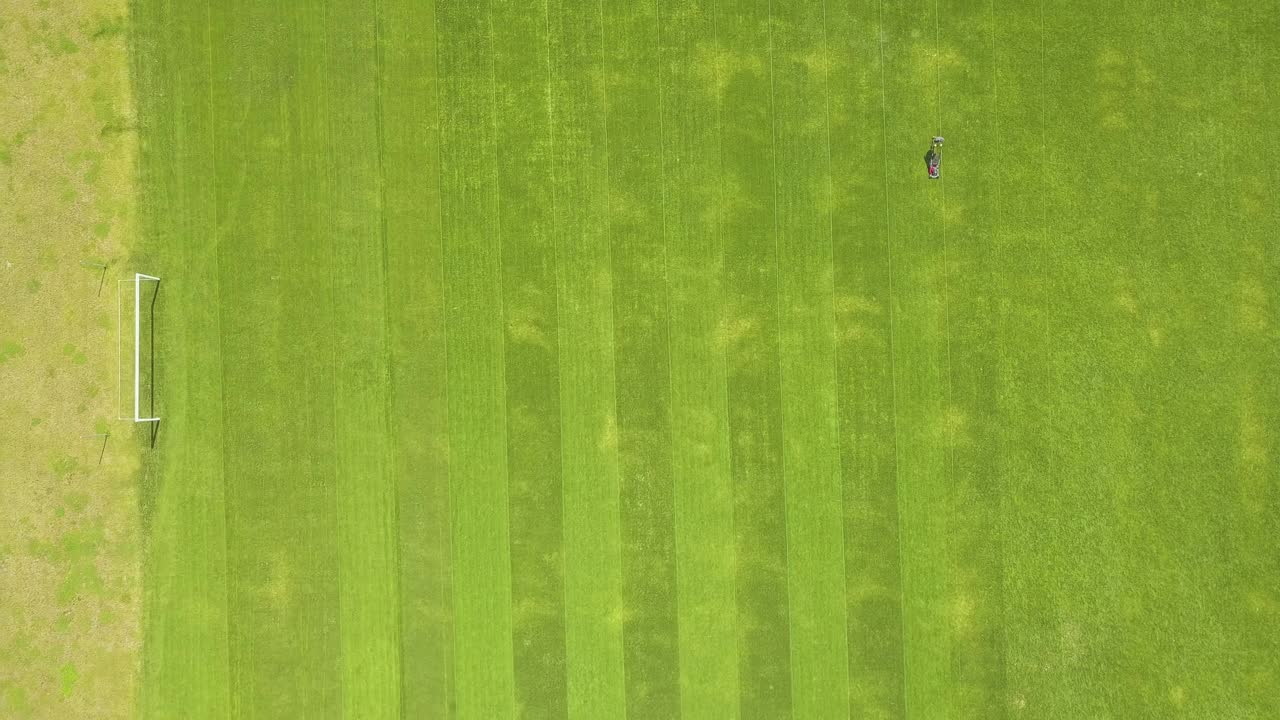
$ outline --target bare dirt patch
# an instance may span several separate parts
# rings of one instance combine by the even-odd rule
[[[127,2],[116,0],[8,0],[0,22],[0,142],[0,262],[0,498],[0,709],[0,718],[98,718],[134,716],[140,645],[140,562],[136,488],[138,449],[131,425],[116,420],[115,274],[133,229],[135,138],[132,132],[125,31]]]

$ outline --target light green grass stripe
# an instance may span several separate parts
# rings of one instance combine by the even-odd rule
[[[603,5],[609,37],[626,39],[605,44],[606,64],[611,70],[608,91],[610,215],[623,569],[625,605],[623,634],[627,713],[632,718],[679,717],[680,701],[673,480],[669,338],[669,305],[663,211],[666,192],[662,179],[666,137],[661,114],[665,103],[660,86],[658,3],[611,0]]]
[[[333,246],[333,282],[332,331],[337,339],[334,354],[335,464],[338,531],[339,609],[343,716],[367,718],[400,718],[400,652],[396,485],[392,467],[388,417],[386,282],[382,228],[381,121],[378,93],[380,79],[377,17],[372,8],[335,3],[326,9],[325,96],[316,103],[326,115],[332,150],[330,157],[333,195],[322,201],[328,240]]]
[[[939,3],[936,33],[942,130],[947,139],[943,227],[946,233],[947,351],[950,358],[948,402],[940,440],[948,454],[946,513],[953,519],[947,535],[948,583],[944,610],[951,639],[952,684],[948,703],[951,718],[991,718],[1008,703],[1004,669],[1004,613],[1000,502],[1002,489],[995,471],[1000,462],[998,389],[1000,380],[996,321],[999,260],[991,242],[996,222],[996,125],[991,6],[943,0]]]
[[[1039,44],[1040,110],[1044,137],[1063,138],[1036,151],[1045,166],[1039,176],[1042,194],[1036,254],[1044,260],[1042,344],[1050,367],[1042,393],[1052,405],[1052,478],[1072,481],[1038,504],[1060,518],[1041,553],[1057,571],[1050,585],[1057,617],[1040,619],[1063,648],[1050,691],[1037,701],[1057,717],[1118,712],[1130,716],[1167,701],[1154,695],[1155,658],[1147,657],[1161,639],[1145,630],[1172,620],[1164,611],[1137,625],[1129,607],[1149,579],[1138,554],[1154,559],[1165,551],[1161,543],[1138,540],[1162,524],[1157,501],[1146,488],[1150,462],[1139,418],[1130,410],[1141,391],[1147,341],[1138,330],[1146,324],[1148,294],[1145,276],[1163,274],[1154,261],[1159,254],[1140,198],[1151,189],[1141,128],[1155,89],[1128,72],[1144,51],[1142,12],[1131,6],[1109,18],[1107,25],[1064,44],[1051,35],[1056,24],[1075,21],[1075,13],[1043,12],[1038,21],[1045,40]],[[1074,204],[1083,217],[1104,219],[1111,228],[1087,237],[1112,237],[1080,254],[1053,239],[1073,233],[1073,218],[1057,210]],[[1087,93],[1074,84],[1056,86],[1056,79],[1108,64],[1098,81],[1105,94]],[[1066,178],[1104,180],[1114,193],[1074,201]],[[1078,277],[1090,280],[1092,299],[1125,296],[1136,312],[1118,312],[1079,296]],[[1059,147],[1086,137],[1097,138],[1084,153],[1062,153]],[[1082,115],[1065,124],[1054,111],[1067,105]],[[1085,380],[1096,392],[1073,392]],[[1103,12],[1101,3],[1075,11]],[[1148,506],[1150,514],[1140,515],[1136,505]]]
[[[946,598],[947,471],[943,428],[948,394],[947,373],[944,241],[940,226],[944,189],[942,183],[925,179],[923,158],[931,136],[937,133],[938,115],[933,3],[919,1],[903,5],[884,3],[885,69],[890,227],[893,261],[893,339],[897,433],[898,491],[902,573],[905,704],[908,717],[945,716],[951,683],[951,639],[947,631]]]
[[[1059,354],[1066,374],[1079,367],[1084,378],[1105,378],[1105,396],[1071,409],[1074,398],[1067,394],[1063,437],[1081,439],[1064,445],[1063,472],[1083,478],[1081,494],[1063,513],[1085,521],[1067,528],[1089,538],[1086,550],[1067,559],[1066,581],[1087,591],[1060,595],[1062,626],[1071,630],[1077,650],[1066,668],[1074,680],[1063,693],[1062,716],[1074,716],[1100,693],[1109,712],[1138,713],[1155,706],[1193,715],[1235,711],[1250,694],[1245,681],[1223,682],[1223,676],[1243,678],[1240,643],[1230,637],[1249,573],[1201,555],[1229,535],[1239,509],[1229,470],[1237,460],[1240,359],[1216,348],[1239,347],[1245,337],[1239,324],[1221,321],[1235,304],[1226,289],[1233,285],[1243,237],[1225,229],[1230,193],[1216,183],[1212,170],[1222,162],[1219,111],[1242,101],[1208,102],[1203,113],[1164,112],[1193,98],[1211,99],[1236,66],[1220,54],[1228,29],[1216,23],[1200,25],[1204,7],[1175,4],[1159,8],[1135,6],[1092,43],[1048,46],[1049,93],[1049,136],[1115,138],[1082,166],[1075,153],[1049,151],[1050,161],[1079,184],[1110,174],[1123,192],[1081,202],[1070,195],[1050,207],[1075,206],[1080,211],[1049,215],[1056,234],[1103,235],[1075,217],[1121,218],[1116,239],[1078,254],[1063,253],[1055,294],[1081,310]],[[1099,102],[1078,87],[1056,84],[1052,74],[1104,63],[1107,87],[1127,86],[1124,105]],[[1113,351],[1092,362],[1076,338],[1107,317]],[[1090,478],[1101,445],[1135,468],[1131,476]],[[1059,107],[1087,107],[1095,132],[1081,133],[1081,123],[1056,123]],[[1108,438],[1094,437],[1089,417],[1099,409],[1124,423]],[[1075,19],[1050,10],[1045,34]],[[1084,291],[1076,277],[1113,277]],[[1097,271],[1100,256],[1114,272]],[[1116,111],[1126,122],[1116,131]],[[1110,307],[1097,301],[1115,297]]]
[[[778,285],[780,370],[782,385],[783,462],[786,509],[792,712],[800,718],[842,716],[848,710],[847,631],[843,545],[843,508],[835,376],[835,331],[830,203],[831,191],[824,7],[799,8],[779,2],[772,7],[770,72],[774,107],[775,190],[774,209],[779,270]]]
[[[1178,706],[1182,712],[1211,715],[1236,701],[1244,687],[1231,688],[1214,677],[1236,645],[1223,636],[1223,612],[1235,598],[1218,562],[1205,562],[1199,550],[1216,542],[1227,529],[1222,522],[1236,506],[1219,491],[1230,482],[1231,445],[1235,437],[1230,406],[1217,402],[1227,394],[1235,367],[1224,353],[1181,351],[1192,346],[1223,347],[1239,342],[1236,329],[1213,318],[1231,260],[1219,248],[1236,240],[1202,232],[1224,203],[1205,190],[1202,178],[1179,177],[1186,164],[1202,168],[1218,160],[1221,150],[1202,139],[1218,126],[1212,114],[1190,115],[1159,110],[1184,97],[1211,97],[1227,68],[1212,72],[1227,36],[1181,20],[1199,15],[1203,8],[1174,3],[1158,8],[1145,4],[1132,8],[1134,64],[1162,68],[1160,80],[1135,96],[1138,113],[1132,128],[1137,162],[1125,164],[1135,177],[1139,231],[1125,247],[1131,251],[1140,309],[1133,335],[1134,392],[1115,394],[1118,413],[1131,398],[1147,409],[1133,423],[1139,470],[1125,515],[1139,521],[1126,536],[1129,546],[1119,553],[1136,559],[1130,578],[1135,587],[1103,601],[1118,607],[1136,592],[1146,594],[1150,615],[1137,642],[1124,649],[1119,663],[1093,663],[1086,652],[1079,665],[1081,695],[1114,679],[1114,673],[1098,672],[1100,666],[1134,663],[1133,691],[1108,705],[1110,710],[1134,714],[1146,707]],[[1084,447],[1064,457],[1064,467],[1089,468]],[[1080,598],[1070,594],[1061,601],[1067,615],[1089,617],[1088,608],[1073,606]],[[1072,575],[1098,586],[1097,565],[1084,565]],[[1072,19],[1046,9],[1046,34]],[[1046,113],[1049,135],[1054,135],[1055,102],[1062,93],[1051,93]],[[1051,145],[1050,162],[1068,164],[1071,158]],[[1176,579],[1159,568],[1176,562],[1185,574]],[[1091,618],[1082,623],[1085,637],[1098,633]],[[1058,67],[1050,44],[1047,65],[1052,74]],[[1057,106],[1080,103],[1079,95],[1067,95]],[[1085,271],[1084,257],[1070,262]],[[1142,140],[1161,136],[1161,146]],[[1156,22],[1161,13],[1174,22]]]
[[[503,226],[510,229],[503,236],[503,289],[506,317],[506,395],[511,526],[514,667],[517,716],[532,718],[562,718],[567,711],[561,506],[560,421],[554,218],[557,202],[551,152],[547,18],[543,4],[503,1],[494,4],[498,163]]]
[[[1158,172],[1142,176],[1149,182],[1142,214],[1145,236],[1164,240],[1136,244],[1156,265],[1139,276],[1145,281],[1147,338],[1141,347],[1145,371],[1138,400],[1142,406],[1161,409],[1143,416],[1139,427],[1147,460],[1139,517],[1160,520],[1145,530],[1161,549],[1161,560],[1181,566],[1183,577],[1174,578],[1145,562],[1144,584],[1158,595],[1154,604],[1163,622],[1153,630],[1147,653],[1150,670],[1143,679],[1152,690],[1137,699],[1177,706],[1185,713],[1208,715],[1254,696],[1239,658],[1240,630],[1253,624],[1242,616],[1257,577],[1206,556],[1203,551],[1229,537],[1242,512],[1231,469],[1243,459],[1240,416],[1256,400],[1240,392],[1249,363],[1221,350],[1247,346],[1257,330],[1237,322],[1221,322],[1224,305],[1239,314],[1240,301],[1224,301],[1224,290],[1239,282],[1239,267],[1252,265],[1262,249],[1253,233],[1239,234],[1230,230],[1231,197],[1212,171],[1223,159],[1224,148],[1211,141],[1223,129],[1223,111],[1241,101],[1221,81],[1241,70],[1221,49],[1231,44],[1229,16],[1216,6],[1217,22],[1203,23],[1205,6],[1181,1],[1159,10],[1147,2],[1135,9],[1144,32],[1139,62],[1168,69],[1139,129],[1139,137],[1168,137],[1168,146],[1142,143],[1144,163]],[[1159,108],[1187,102],[1184,98],[1205,98],[1212,110],[1202,113],[1168,113]],[[1266,134],[1265,120],[1254,132],[1226,135],[1233,140]],[[1267,174],[1256,165],[1232,170],[1243,175]],[[1260,652],[1252,662],[1265,665],[1275,652]],[[1162,11],[1177,21],[1167,25],[1154,22]],[[1253,711],[1266,716],[1267,705],[1257,702]],[[1233,557],[1256,556],[1256,551],[1244,550]],[[1280,634],[1269,633],[1273,649]]]
[[[728,0],[717,4],[716,24],[721,52],[720,88],[722,135],[726,307],[722,321],[726,354],[737,570],[736,584],[741,717],[774,720],[791,717],[791,683],[787,591],[787,539],[782,467],[781,391],[778,372],[778,271],[773,218],[774,181],[772,131],[774,104],[770,94],[768,4],[766,0]]]
[[[993,7],[994,27],[997,186],[996,193],[997,224],[992,242],[999,264],[997,317],[999,336],[999,428],[1002,535],[1004,542],[1005,661],[1009,711],[1047,714],[1053,676],[1051,659],[1057,648],[1053,579],[1059,567],[1041,559],[1052,510],[1049,425],[1051,421],[1044,394],[1049,368],[1045,350],[1043,254],[1037,252],[1043,237],[1042,173],[1032,159],[1040,156],[1041,77],[1038,7],[995,0]]]
[[[146,476],[143,504],[147,554],[144,562],[142,675],[139,716],[162,719],[185,713],[219,718],[229,713],[225,516],[222,467],[222,411],[220,339],[217,314],[203,311],[218,306],[212,164],[214,154],[208,73],[178,73],[179,58],[203,58],[194,67],[207,70],[210,57],[207,41],[207,7],[195,3],[177,16],[158,3],[138,3],[131,17],[135,92],[141,128],[142,222],[144,237],[135,248],[134,265],[167,279],[156,347],[163,376],[165,424]],[[207,174],[181,172],[187,166],[211,168]]]
[[[553,127],[558,195],[556,226],[560,336],[560,376],[568,708],[570,718],[622,717],[625,713],[625,687],[622,640],[623,609],[619,512],[619,486],[615,394],[608,180],[607,87],[602,86],[606,40],[599,7],[552,3],[550,16],[552,64]]]
[[[1147,341],[1139,332],[1148,298],[1143,275],[1157,272],[1149,239],[1155,235],[1139,200],[1152,186],[1141,159],[1145,142],[1138,115],[1150,111],[1155,88],[1113,65],[1098,81],[1108,92],[1086,98],[1054,82],[1072,68],[1114,62],[1117,52],[1125,65],[1140,56],[1145,13],[1129,6],[1101,28],[1070,43],[1054,42],[1053,27],[1071,19],[1040,13],[1040,80],[1043,174],[1038,255],[1045,259],[1042,324],[1044,354],[1049,364],[1047,384],[1040,394],[1051,402],[1052,480],[1067,478],[1073,481],[1039,504],[1059,518],[1049,547],[1041,549],[1056,569],[1051,589],[1057,614],[1049,628],[1064,648],[1050,692],[1042,700],[1056,716],[1069,717],[1106,712],[1143,713],[1156,699],[1144,690],[1155,667],[1147,653],[1161,642],[1143,629],[1168,621],[1168,616],[1135,625],[1132,603],[1147,582],[1146,561],[1161,554],[1161,545],[1138,539],[1162,522],[1145,487],[1150,459],[1133,405],[1147,372],[1140,370]],[[1110,235],[1110,242],[1078,255],[1053,239],[1066,233],[1067,216],[1055,211],[1064,205],[1061,178],[1071,172],[1076,160],[1084,160],[1080,176],[1106,180],[1115,194],[1090,198],[1081,210],[1087,216],[1106,220],[1110,228],[1090,234],[1095,240]],[[1071,137],[1098,137],[1090,152],[1065,154],[1047,140],[1056,133]],[[1080,276],[1094,284],[1093,298],[1112,297],[1111,308],[1070,299]],[[1064,129],[1053,109],[1068,105],[1087,112]],[[1083,384],[1070,375],[1074,368],[1084,369],[1095,394],[1073,392]],[[1113,312],[1122,295],[1138,312]],[[1087,347],[1093,351],[1081,358],[1072,350]],[[1113,94],[1118,84],[1126,87],[1119,96]],[[1103,11],[1098,5],[1080,10]],[[1057,548],[1079,548],[1067,554]]]
[[[442,112],[441,164],[446,316],[448,339],[448,394],[455,682],[458,717],[484,719],[511,716],[514,710],[507,461],[507,436],[501,265],[501,232],[494,127],[493,33],[488,10],[441,5],[438,10],[440,92]]]
[[[1049,137],[1098,137],[1097,151],[1073,157],[1047,142],[1050,167],[1063,168],[1081,184],[1101,182],[1112,191],[1080,203],[1082,216],[1095,219],[1080,254],[1058,251],[1046,298],[1075,309],[1060,320],[1065,338],[1045,341],[1067,349],[1055,352],[1062,368],[1053,367],[1061,388],[1088,387],[1089,393],[1062,393],[1059,437],[1069,439],[1055,458],[1063,477],[1078,478],[1063,495],[1058,513],[1072,520],[1062,523],[1057,542],[1064,547],[1082,547],[1062,557],[1057,601],[1059,633],[1072,651],[1063,664],[1072,679],[1053,694],[1060,716],[1076,716],[1093,708],[1131,713],[1166,701],[1171,686],[1156,676],[1166,657],[1179,655],[1168,643],[1192,639],[1188,633],[1169,631],[1177,613],[1158,609],[1177,588],[1155,589],[1164,564],[1151,562],[1177,547],[1156,538],[1193,517],[1179,509],[1172,517],[1161,509],[1163,490],[1194,469],[1184,465],[1156,480],[1157,457],[1166,453],[1151,446],[1150,424],[1160,426],[1177,404],[1151,398],[1148,383],[1155,379],[1161,352],[1152,345],[1151,327],[1165,327],[1192,288],[1179,288],[1172,305],[1156,300],[1149,279],[1177,286],[1159,259],[1169,243],[1157,241],[1168,230],[1180,236],[1175,218],[1157,218],[1151,213],[1154,194],[1177,193],[1147,171],[1160,165],[1148,151],[1143,117],[1167,102],[1151,86],[1121,68],[1143,66],[1147,13],[1136,10],[1115,20],[1091,42],[1048,47],[1046,88],[1056,88],[1054,74],[1074,67],[1108,66],[1098,83],[1108,90],[1095,98],[1063,87],[1049,93],[1044,113]],[[1057,209],[1073,202],[1051,183],[1046,218],[1049,237],[1077,232]],[[1057,107],[1087,108],[1086,120],[1056,131]],[[1094,290],[1083,298],[1074,278],[1087,278]],[[1046,37],[1065,18],[1046,18]],[[1156,614],[1136,623],[1140,605]],[[1195,394],[1194,388],[1184,382],[1177,395]],[[1046,238],[1047,250],[1061,247]]]
[[[1188,706],[1205,715],[1213,705],[1235,702],[1259,716],[1280,714],[1280,621],[1280,582],[1280,560],[1266,550],[1280,521],[1280,494],[1266,490],[1268,473],[1274,477],[1280,437],[1280,407],[1265,400],[1280,394],[1280,306],[1260,303],[1261,289],[1280,284],[1280,254],[1263,239],[1280,233],[1280,194],[1266,172],[1280,159],[1275,152],[1259,153],[1258,139],[1280,118],[1280,95],[1261,80],[1280,59],[1280,53],[1270,44],[1266,8],[1251,6],[1247,10],[1219,6],[1213,9],[1219,31],[1205,38],[1214,48],[1211,59],[1195,76],[1217,81],[1205,94],[1216,110],[1201,117],[1200,132],[1220,138],[1218,148],[1200,138],[1201,169],[1213,192],[1198,188],[1204,205],[1187,213],[1201,220],[1198,230],[1205,250],[1216,258],[1226,247],[1235,250],[1219,264],[1218,283],[1203,285],[1200,319],[1228,337],[1215,354],[1227,364],[1217,378],[1215,392],[1197,402],[1225,409],[1225,417],[1213,423],[1217,453],[1207,458],[1222,480],[1201,487],[1217,496],[1205,514],[1217,523],[1214,539],[1187,546],[1188,551],[1225,542],[1231,561],[1212,566],[1220,574],[1201,588],[1211,592],[1207,605],[1216,614],[1210,626],[1221,634],[1216,671],[1201,674],[1186,691]],[[1198,276],[1199,263],[1187,263],[1188,275]],[[1260,614],[1272,632],[1258,632]]]
[[[383,218],[386,241],[386,304],[391,388],[390,429],[394,459],[391,467],[398,484],[402,717],[432,720],[452,716],[452,595],[450,585],[449,494],[445,320],[440,211],[439,156],[440,110],[437,103],[435,5],[414,0],[378,0],[382,60],[379,104],[383,120],[382,155],[384,186]]]
[[[893,363],[891,358],[890,267],[886,205],[885,147],[879,3],[865,0],[855,4],[829,3],[826,40],[831,49],[830,90],[833,255],[836,346],[844,502],[844,540],[849,666],[849,714],[853,717],[903,718],[903,676],[897,494],[894,453]]]
[[[721,184],[719,96],[718,74],[710,71],[717,59],[714,10],[677,1],[660,5],[664,147],[664,208],[670,288],[670,364],[672,403],[672,451],[675,480],[675,538],[679,627],[680,708],[682,718],[737,717],[739,702],[735,575],[734,494],[729,451],[725,338],[721,324],[724,311],[724,247],[721,229],[725,206]]]
[[[1142,417],[1165,414],[1165,402],[1134,412],[1152,372],[1147,360],[1150,295],[1145,277],[1163,274],[1150,241],[1164,231],[1143,210],[1155,186],[1143,159],[1146,142],[1139,118],[1163,103],[1140,78],[1119,67],[1141,56],[1146,13],[1135,10],[1110,19],[1105,28],[1069,44],[1053,42],[1054,28],[1068,18],[1041,17],[1045,42],[1041,47],[1043,110],[1042,237],[1036,254],[1047,258],[1042,296],[1043,353],[1049,363],[1047,385],[1038,395],[1050,398],[1051,495],[1036,503],[1055,517],[1051,534],[1038,530],[1044,546],[1036,549],[1036,565],[1055,569],[1043,579],[1053,599],[1055,616],[1038,618],[1047,635],[1064,649],[1051,668],[1053,685],[1036,702],[1055,716],[1070,717],[1104,712],[1139,713],[1167,702],[1155,674],[1168,648],[1158,628],[1174,618],[1156,609],[1163,601],[1150,593],[1152,560],[1165,553],[1165,544],[1155,539],[1166,522],[1148,478],[1154,468]],[[1090,241],[1080,248],[1054,241],[1079,232],[1068,224],[1076,218],[1058,211],[1075,203],[1063,179],[1111,189],[1088,196],[1078,213],[1096,223],[1085,232]],[[1063,82],[1072,69],[1107,65],[1099,78],[1102,93],[1074,93]],[[1089,153],[1062,153],[1052,140],[1059,134],[1065,143],[1093,137]],[[1060,121],[1064,106],[1079,114],[1069,125]],[[1086,297],[1078,295],[1082,280],[1093,287]],[[1155,614],[1139,622],[1142,605]],[[1177,481],[1167,475],[1157,485]]]

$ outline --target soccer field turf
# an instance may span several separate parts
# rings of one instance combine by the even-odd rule
[[[158,436],[144,475],[145,582],[141,704],[144,717],[555,718],[1251,718],[1280,717],[1280,285],[1275,2],[937,0],[630,2],[133,0],[131,40],[141,142],[143,236],[132,264],[163,279],[156,315]],[[923,157],[933,134],[946,136],[941,180],[927,180]]]

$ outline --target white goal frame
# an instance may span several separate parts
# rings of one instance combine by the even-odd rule
[[[143,417],[141,413],[141,395],[140,391],[141,379],[141,327],[142,299],[141,286],[144,281],[152,281],[159,283],[161,278],[147,274],[135,272],[132,280],[122,279],[118,283],[125,283],[132,282],[134,286],[133,336],[134,340],[133,365],[133,411],[131,419],[123,417],[119,419],[130,419],[136,423],[155,423],[160,421],[161,417]]]

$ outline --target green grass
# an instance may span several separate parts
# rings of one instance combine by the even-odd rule
[[[146,538],[142,711],[145,717],[664,718],[1252,718],[1280,714],[1280,489],[1280,321],[1274,131],[1280,100],[1268,83],[1279,60],[1264,4],[964,2],[568,2],[180,3],[134,0],[130,32],[142,146],[143,236],[132,263],[164,278],[158,318],[160,430],[142,500]],[[935,133],[947,136],[942,181],[926,180],[921,156]]]

